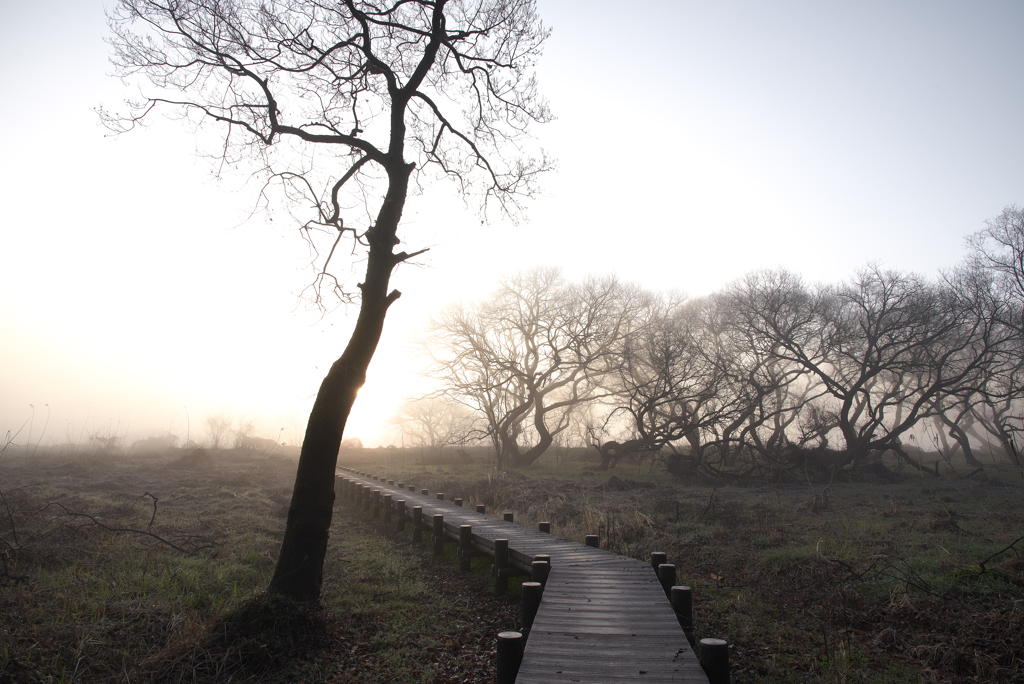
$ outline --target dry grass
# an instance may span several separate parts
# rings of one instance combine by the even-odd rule
[[[183,458],[181,453],[140,457],[79,454],[29,457],[7,454],[0,462],[0,476],[6,507],[0,501],[0,537],[7,552],[0,590],[0,682],[490,682],[496,633],[516,625],[518,608],[512,599],[493,599],[479,577],[460,575],[451,560],[434,561],[425,546],[391,534],[339,508],[332,534],[321,606],[302,606],[264,596],[283,532],[295,464],[289,459],[247,452],[210,452],[201,458]]]
[[[653,550],[665,551],[677,566],[679,581],[694,587],[698,636],[719,636],[731,641],[734,682],[917,682],[1024,682],[1024,490],[1019,472],[991,466],[984,473],[962,476],[950,467],[942,477],[904,472],[902,482],[866,481],[827,485],[682,486],[666,482],[663,476],[629,469],[632,477],[587,474],[585,465],[574,475],[562,467],[558,477],[533,477],[533,472],[461,477],[454,474],[469,467],[403,468],[392,475],[463,501],[466,506],[485,503],[490,513],[514,512],[516,521],[529,526],[548,519],[557,535],[582,541],[586,534],[600,534],[604,548],[645,560]],[[389,461],[364,462],[361,467],[385,474]]]

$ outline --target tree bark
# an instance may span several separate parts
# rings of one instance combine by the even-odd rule
[[[547,450],[553,442],[553,435],[548,431],[544,419],[547,411],[543,404],[542,397],[535,397],[533,401],[535,407],[534,412],[534,425],[539,437],[539,442],[525,452],[516,451],[512,456],[510,466],[515,467],[525,468],[532,466]]]
[[[356,324],[347,347],[323,380],[308,421],[301,452],[281,552],[268,590],[301,601],[315,601],[319,599],[335,496],[333,487],[339,449],[348,418],[382,333],[387,310],[401,294],[396,290],[388,293],[390,277],[395,265],[405,259],[406,255],[394,255],[393,250],[405,200],[412,166],[403,164],[399,170],[390,173],[389,190],[378,214],[377,224],[367,232],[369,248],[365,280],[361,285],[361,305]]]

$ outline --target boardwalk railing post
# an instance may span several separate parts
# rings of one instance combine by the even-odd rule
[[[389,486],[394,486],[395,484],[395,480],[391,479],[389,479],[387,483],[388,483]]]
[[[436,498],[441,501],[445,501],[445,496],[443,492],[439,492],[436,494]]]
[[[514,684],[521,664],[523,651],[523,635],[519,632],[503,632],[498,634],[497,651],[497,684]]]
[[[543,589],[543,585],[539,582],[531,581],[522,583],[522,599],[521,608],[523,627],[522,632],[524,636],[524,641],[528,639],[530,631],[539,608],[541,601]]]
[[[443,547],[445,536],[443,518],[443,514],[435,514],[433,517],[433,534],[432,538],[434,555],[438,556],[443,555]]]
[[[506,522],[514,522],[514,513],[512,512],[506,512],[504,513],[503,514],[503,520]]]
[[[658,577],[667,598],[671,599],[671,588],[676,585],[676,568],[674,564],[662,563],[658,569]]]
[[[454,504],[459,507],[463,507],[463,501],[461,498],[457,498],[455,499],[454,500]]]
[[[670,600],[678,621],[692,649],[695,644],[695,639],[693,627],[692,594],[692,589],[687,586],[672,586]]]
[[[585,535],[585,542],[586,546],[596,548],[600,548],[600,540],[599,535]]]
[[[460,571],[467,572],[471,571],[472,549],[472,527],[469,525],[460,525],[459,532],[459,543]]]
[[[531,581],[540,583],[542,587],[546,585],[550,570],[550,564],[544,561],[540,561],[534,560],[531,565]]]
[[[362,509],[365,511],[370,511],[372,507],[372,493],[370,485],[365,485],[363,489],[363,502]]]
[[[381,505],[380,506],[381,494],[381,490],[376,489],[372,491],[371,515],[375,518],[379,517]]]
[[[707,676],[710,684],[729,684],[730,680],[729,667],[728,644],[725,640],[714,638],[700,639],[699,661]]]
[[[650,560],[652,568],[657,575],[659,567],[662,564],[668,563],[667,553],[663,552],[651,552]]]
[[[493,571],[495,576],[495,595],[501,596],[507,592],[508,586],[508,577],[504,572],[509,566],[509,552],[508,554],[509,543],[507,539],[496,539],[494,542],[494,567]]]
[[[551,533],[551,523],[546,521],[538,523],[538,531],[545,533]]]
[[[403,499],[395,502],[396,512],[396,531],[403,532],[407,518],[406,511],[406,501]]]
[[[412,528],[413,526],[412,538],[414,542],[422,542],[422,506],[414,506],[412,510]]]
[[[425,488],[424,487],[421,491],[421,494],[424,496],[428,496],[429,490]]]
[[[551,563],[551,556],[548,554],[537,554],[533,556],[533,561],[541,561],[546,562],[550,569]]]
[[[486,505],[484,504],[478,504],[476,507],[476,512],[479,514],[485,514],[486,512]]]
[[[383,496],[384,523],[390,523],[392,519],[392,513],[391,509],[392,499],[392,494],[387,494]]]

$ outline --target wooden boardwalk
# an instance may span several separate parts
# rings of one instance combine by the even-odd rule
[[[437,531],[435,516],[443,515],[444,543],[458,543],[465,564],[470,556],[490,556],[503,574],[528,574],[532,569],[535,555],[550,555],[550,568],[540,604],[523,652],[516,684],[656,682],[682,682],[707,684],[708,680],[681,627],[662,586],[650,564],[525,527],[422,494],[342,468],[339,496],[373,506],[372,490],[378,490],[379,515],[398,516],[400,499],[404,501],[405,520],[412,524],[414,507],[421,530]],[[507,565],[501,541],[508,540]],[[385,510],[384,496],[390,497]]]

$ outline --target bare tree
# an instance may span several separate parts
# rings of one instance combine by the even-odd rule
[[[825,393],[824,385],[803,366],[780,357],[774,344],[758,336],[750,322],[752,300],[735,296],[743,290],[734,290],[713,297],[716,306],[709,307],[705,325],[720,347],[718,357],[725,370],[728,380],[723,386],[736,397],[732,401],[734,410],[723,416],[717,447],[724,465],[731,465],[739,455],[748,456],[752,467],[758,469],[765,467],[773,471],[787,467],[785,455],[788,447],[794,440],[800,447],[816,439],[825,442],[824,434],[835,425],[826,426],[828,413],[816,404]]]
[[[537,269],[505,279],[491,299],[473,307],[454,306],[435,319],[426,345],[434,361],[433,375],[441,381],[444,393],[478,412],[487,422],[487,435],[494,444],[498,468],[531,466],[551,445],[557,435],[570,427],[572,408],[609,394],[602,381],[617,367],[622,342],[629,333],[634,310],[646,295],[612,278],[590,279],[579,284],[566,284],[557,269]],[[529,432],[535,433],[536,441],[526,447],[521,440]]]
[[[399,407],[391,417],[390,422],[401,435],[406,446],[426,447],[435,449],[455,445],[461,445],[473,440],[475,418],[467,407],[446,397],[427,396],[409,400]]]
[[[1014,302],[1013,313],[1017,316],[1024,316],[1024,234],[1024,209],[1011,205],[1006,207],[1000,215],[986,222],[986,228],[974,234],[967,239],[970,255],[981,267],[992,272],[1009,299]],[[1015,324],[1020,327],[1019,317]]]
[[[359,313],[349,344],[323,380],[307,424],[283,543],[270,589],[300,600],[315,600],[319,595],[334,497],[332,486],[338,450],[349,414],[379,340],[388,309],[401,295],[389,285],[394,268],[424,251],[396,252],[399,225],[411,183],[437,175],[453,179],[464,192],[480,191],[485,207],[490,198],[514,213],[519,197],[528,196],[548,162],[521,154],[520,142],[530,124],[550,118],[546,106],[537,94],[531,70],[548,33],[541,25],[533,0],[405,0],[393,3],[347,0],[327,4],[309,0],[119,0],[110,17],[115,68],[122,77],[147,79],[151,93],[123,115],[104,114],[104,121],[117,130],[128,130],[158,109],[169,109],[200,125],[213,124],[223,132],[222,161],[233,165],[250,157],[269,180],[279,181],[288,201],[309,207],[310,217],[300,229],[320,257],[312,292],[319,304],[325,291],[346,300],[355,297],[331,272],[332,262],[343,240],[351,240],[351,251],[365,254],[365,274],[359,288]],[[505,160],[502,150],[515,150],[516,156]]]
[[[721,476],[721,465],[735,465],[735,458],[747,449],[769,454],[778,451],[804,403],[815,397],[814,385],[805,369],[779,358],[750,332],[741,303],[719,294],[688,300],[678,296],[666,297],[644,311],[643,320],[626,341],[617,383],[623,400],[615,414],[628,415],[634,436],[624,442],[599,445],[605,468],[627,452],[656,454],[670,472],[679,475],[701,471]]]
[[[699,463],[705,434],[727,409],[729,395],[724,386],[726,378],[722,364],[717,362],[717,341],[703,334],[699,310],[704,300],[687,301],[679,296],[668,296],[641,311],[639,323],[623,344],[622,362],[617,368],[617,389],[624,401],[610,417],[613,421],[617,413],[627,413],[634,436],[622,443],[612,442],[598,446],[602,456],[601,469],[607,469],[626,454],[656,453],[668,445],[676,453],[673,442],[686,440],[690,457]]]
[[[946,434],[953,438],[969,464],[979,468],[983,464],[973,456],[970,436],[982,443],[990,441],[981,432],[996,439],[1012,462],[1017,462],[1011,435],[1020,429],[1019,404],[1024,397],[1024,338],[1020,333],[1018,304],[1005,276],[972,254],[963,264],[943,275],[944,284],[956,304],[970,314],[965,318],[966,327],[971,329],[972,350],[991,350],[991,356],[975,375],[973,384],[967,384],[951,395],[938,397],[936,405],[936,422],[940,424],[939,437],[945,447]]]
[[[993,363],[999,358],[1003,337],[998,327],[984,321],[970,303],[950,288],[927,282],[917,277],[872,266],[861,271],[852,281],[836,286],[821,286],[811,293],[791,274],[763,272],[749,277],[736,287],[747,292],[751,304],[749,322],[756,334],[774,347],[780,360],[802,366],[823,385],[833,401],[838,428],[847,448],[834,467],[863,463],[870,451],[892,449],[908,463],[921,467],[904,452],[901,440],[919,420],[933,415],[940,400],[957,397],[976,389]]]
[[[221,448],[231,432],[232,423],[231,419],[220,413],[215,415],[209,415],[205,417],[205,425],[207,434],[210,438],[210,444],[213,449]]]
[[[246,448],[251,442],[256,429],[255,422],[243,416],[240,416],[233,431],[234,435],[234,444],[235,448]]]

